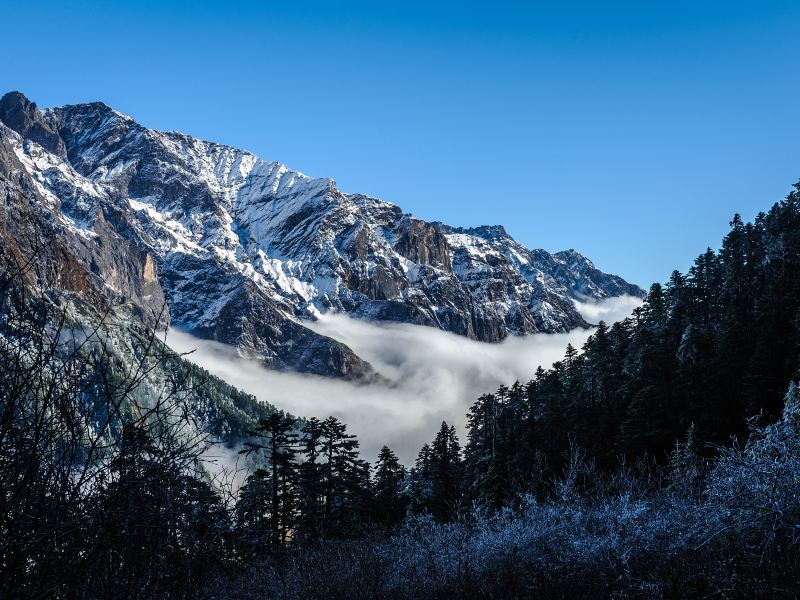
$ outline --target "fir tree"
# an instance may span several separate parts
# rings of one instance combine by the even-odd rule
[[[405,515],[408,504],[408,496],[404,489],[404,485],[406,477],[406,471],[393,451],[386,446],[382,446],[376,464],[375,462],[373,489],[373,519],[388,525],[394,525],[400,522]]]
[[[429,505],[430,513],[440,520],[451,520],[457,512],[461,496],[462,480],[462,466],[460,445],[454,427],[442,422],[440,429],[431,445],[430,470],[431,494]]]
[[[265,511],[268,515],[270,535],[266,542],[273,551],[283,550],[294,527],[297,507],[296,492],[298,473],[295,457],[297,453],[298,436],[296,431],[297,419],[280,413],[274,413],[264,419],[260,419],[257,427],[249,433],[253,438],[246,443],[243,453],[251,453],[263,450],[267,452],[269,479],[268,486],[264,481],[264,474],[260,473],[252,486],[269,491],[268,505]],[[257,493],[250,497],[264,499],[264,493]],[[249,509],[254,512],[260,509]]]

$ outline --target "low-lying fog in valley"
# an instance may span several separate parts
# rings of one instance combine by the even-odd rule
[[[429,327],[404,324],[364,322],[342,315],[326,314],[318,321],[307,325],[318,332],[344,342],[392,383],[360,384],[327,378],[272,371],[251,360],[242,359],[231,346],[199,339],[174,329],[169,332],[167,342],[177,352],[195,351],[186,357],[237,387],[294,415],[324,418],[332,414],[348,425],[348,430],[358,436],[363,457],[373,463],[382,444],[391,447],[406,465],[411,465],[422,443],[432,440],[442,420],[455,425],[463,444],[465,415],[469,407],[480,394],[494,391],[501,385],[530,380],[539,364],[546,368],[562,358],[568,341],[579,349],[592,330],[576,329],[566,334],[543,334],[509,338],[497,345],[479,342]],[[578,309],[587,321],[594,323],[604,320],[609,324],[628,316],[641,302],[637,297],[619,297],[592,304],[578,303]]]

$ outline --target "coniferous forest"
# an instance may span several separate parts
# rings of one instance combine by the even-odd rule
[[[453,423],[443,423],[407,469],[388,446],[376,457],[361,457],[357,440],[338,419],[297,418],[257,403],[172,354],[151,330],[103,328],[103,314],[95,331],[76,336],[69,316],[84,309],[75,297],[56,297],[30,286],[21,257],[5,256],[0,295],[0,596],[39,598],[591,598],[630,597],[791,598],[800,594],[800,390],[796,385],[800,342],[800,183],[786,198],[748,224],[735,215],[719,249],[703,252],[689,269],[651,287],[643,306],[622,322],[598,325],[582,348],[566,347],[563,358],[547,369],[531,365],[531,378],[477,397],[466,416],[467,438],[459,440]],[[224,426],[242,435],[241,458],[255,466],[239,486],[201,467],[211,441],[185,433],[185,404],[224,395],[230,408]],[[146,376],[157,371],[167,373],[155,387]],[[213,434],[216,413],[203,426]]]

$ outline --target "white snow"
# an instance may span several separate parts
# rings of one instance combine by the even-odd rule
[[[166,133],[144,129],[128,117],[114,111],[95,109],[86,119],[103,119],[80,131],[81,162],[92,174],[84,178],[69,163],[33,144],[16,139],[15,151],[55,216],[67,227],[84,237],[93,235],[91,218],[63,213],[63,190],[73,190],[73,204],[82,215],[90,215],[98,205],[119,203],[129,179],[145,168],[146,175],[169,186],[170,193],[123,198],[162,265],[181,253],[202,261],[207,272],[239,273],[298,316],[314,316],[330,307],[351,306],[365,300],[346,283],[355,277],[362,281],[380,271],[400,282],[397,299],[416,303],[419,310],[433,314],[447,307],[431,293],[431,285],[453,288],[470,295],[476,312],[503,318],[529,311],[537,314],[542,326],[557,328],[564,319],[573,291],[552,276],[531,252],[494,227],[445,234],[453,266],[452,272],[408,259],[395,249],[410,217],[393,204],[366,196],[342,194],[331,179],[310,177],[276,162],[267,162],[246,151],[172,132]],[[183,297],[177,289],[177,301],[199,320],[210,323],[219,307],[201,297]],[[549,255],[550,265],[563,264],[573,272],[583,267]]]

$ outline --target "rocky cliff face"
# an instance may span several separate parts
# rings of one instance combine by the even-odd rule
[[[363,195],[342,193],[331,179],[313,179],[275,162],[265,162],[248,152],[175,133],[151,131],[101,102],[41,110],[17,92],[0,99],[0,166],[6,223],[40,223],[38,235],[52,240],[71,257],[70,270],[100,297],[133,305],[147,319],[165,300],[173,323],[198,335],[231,344],[277,368],[358,378],[370,375],[370,366],[341,344],[307,329],[302,322],[330,309],[367,319],[398,321],[436,327],[483,341],[498,342],[510,334],[565,331],[586,324],[575,309],[572,299],[595,300],[623,294],[642,295],[641,289],[596,269],[588,259],[572,251],[554,254],[525,248],[498,227],[463,229],[413,218],[392,204]],[[40,262],[59,268],[53,257]]]

